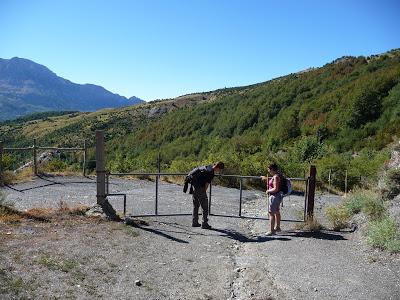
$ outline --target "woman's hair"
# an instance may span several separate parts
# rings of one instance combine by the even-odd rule
[[[218,163],[215,163],[214,167],[215,165],[215,167],[220,169],[224,169],[224,163],[220,161],[216,162]]]
[[[276,163],[270,163],[272,164],[268,165],[268,169],[272,170],[276,172],[278,172],[278,167]]]

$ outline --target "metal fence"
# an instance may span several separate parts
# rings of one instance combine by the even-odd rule
[[[154,204],[154,213],[144,214],[133,214],[132,217],[140,217],[163,216],[190,215],[187,213],[179,213],[159,214],[159,182],[161,176],[176,176],[183,177],[187,175],[187,173],[164,173],[160,172],[152,173],[142,173],[144,172],[136,173],[116,173],[106,172],[105,185],[105,190],[106,196],[124,196],[124,216],[126,213],[126,199],[127,195],[123,193],[110,193],[110,176],[122,177],[127,176],[131,176],[146,177],[153,176],[155,177]],[[243,181],[246,179],[261,180],[260,176],[231,175],[221,174],[216,174],[215,177],[224,178],[231,178],[238,179],[239,183],[238,206],[238,210],[236,215],[228,215],[231,217],[261,219],[263,218],[251,217],[247,217],[242,215],[243,194],[244,186]],[[304,185],[304,220],[306,219],[307,213],[308,185],[309,181],[308,178],[288,178],[293,182],[302,182]],[[209,186],[208,197],[209,215],[217,215],[212,213],[213,186],[212,182]],[[229,216],[219,214],[218,216]]]
[[[28,147],[14,147],[16,148],[8,147],[4,147],[3,142],[0,142],[0,185],[3,185],[3,154],[5,151],[12,152],[32,152],[32,160],[33,164],[32,164],[34,176],[38,174],[38,169],[37,154],[38,150],[50,150],[67,152],[71,152],[82,151],[83,153],[83,162],[82,173],[84,177],[86,174],[87,147],[85,140],[83,147],[74,147],[69,148],[46,146],[38,146],[35,138],[33,141],[33,145]]]

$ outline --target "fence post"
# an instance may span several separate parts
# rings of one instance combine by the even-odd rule
[[[308,220],[312,220],[313,219],[314,207],[315,191],[316,181],[316,167],[312,165],[311,167],[310,165],[310,173],[308,183],[308,188],[307,207],[307,218]]]
[[[97,203],[101,206],[104,213],[112,220],[120,220],[115,211],[107,199],[106,190],[106,185],[105,154],[104,131],[100,130],[96,130],[96,171],[97,193]]]
[[[329,192],[330,194],[331,188],[331,169],[329,169],[328,182]]]
[[[158,153],[157,161],[157,165],[158,173],[161,173],[160,158],[160,150]]]
[[[348,174],[346,169],[345,174],[345,196],[347,196],[347,192],[348,180]]]
[[[36,139],[34,139],[33,142],[33,167],[34,175],[36,176],[38,174],[37,165],[37,158]]]
[[[156,175],[155,184],[156,184],[155,197],[155,214],[157,217],[158,213],[158,187],[159,177],[160,176]]]
[[[3,143],[4,142],[0,141],[0,186],[4,186],[3,173]]]
[[[239,217],[241,217],[242,213],[242,193],[243,183],[243,179],[241,176],[240,181],[240,192],[239,207]]]
[[[83,161],[83,176],[87,175],[86,174],[86,165],[87,153],[87,149],[86,140],[84,140],[84,146]]]
[[[212,201],[211,203],[212,189],[212,181],[209,185],[209,204],[208,202],[209,215],[211,215],[211,205]]]

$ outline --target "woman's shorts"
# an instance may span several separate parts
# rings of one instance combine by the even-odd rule
[[[282,201],[283,197],[281,192],[279,192],[275,194],[269,196],[269,213],[278,213],[280,210],[280,205]]]

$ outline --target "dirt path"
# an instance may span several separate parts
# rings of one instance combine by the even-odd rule
[[[134,227],[85,217],[63,218],[47,223],[27,221],[20,224],[0,225],[0,298],[9,299],[37,298],[54,299],[292,299],[398,299],[400,294],[400,260],[398,255],[389,255],[368,249],[360,241],[358,232],[338,233],[326,231],[316,234],[305,233],[293,229],[302,212],[303,197],[292,196],[283,203],[283,233],[269,238],[264,235],[269,221],[262,219],[243,219],[212,216],[210,222],[215,229],[207,230],[191,227],[191,216],[152,217],[140,218],[148,223]],[[47,205],[57,207],[59,199],[72,204],[82,203],[89,204],[95,203],[95,184],[90,179],[74,178],[52,178],[58,183],[39,188],[31,188],[41,185],[40,181],[16,186],[5,191],[18,208],[23,209]],[[128,194],[128,212],[151,213],[154,209],[154,183],[143,181],[127,181],[114,179],[112,183],[112,192],[123,192]],[[191,199],[181,192],[181,186],[163,183],[160,187],[159,213],[191,213]],[[212,210],[214,214],[238,214],[238,190],[216,187],[213,189]],[[262,193],[257,191],[244,191],[243,215],[250,217],[266,217],[265,200]],[[317,216],[322,217],[321,208],[328,202],[338,201],[337,198],[320,197],[316,202]],[[115,199],[113,203],[121,211],[120,200]],[[136,279],[140,281],[140,286],[135,284]],[[72,184],[65,181],[82,183]]]

